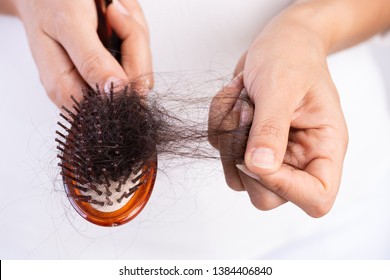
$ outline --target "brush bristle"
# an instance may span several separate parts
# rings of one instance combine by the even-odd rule
[[[58,156],[62,162],[58,165],[62,168],[62,175],[64,179],[73,182],[72,187],[82,191],[83,194],[74,198],[97,205],[105,204],[112,205],[116,202],[120,203],[142,185],[141,179],[148,170],[141,169],[148,163],[156,158],[156,145],[158,141],[157,131],[161,129],[159,120],[154,117],[147,108],[147,100],[128,87],[124,87],[114,93],[113,86],[109,95],[101,93],[97,86],[96,90],[89,89],[83,91],[83,100],[79,102],[73,97],[73,109],[62,107],[68,115],[60,114],[66,123],[58,123],[63,132],[57,130]],[[114,192],[117,196],[116,201],[111,200]],[[125,185],[131,184],[131,188]]]

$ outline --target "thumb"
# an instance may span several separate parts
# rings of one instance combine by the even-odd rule
[[[291,105],[285,97],[267,93],[266,95],[258,94],[254,100],[255,106],[253,121],[249,135],[245,156],[245,162],[250,171],[260,175],[271,174],[275,172],[281,167],[286,151],[292,114],[293,110],[290,109]]]

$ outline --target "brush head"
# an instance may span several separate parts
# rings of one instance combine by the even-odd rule
[[[66,192],[73,206],[80,215],[93,223],[104,226],[116,226],[130,221],[142,210],[149,198],[155,182],[157,166],[157,155],[156,146],[159,140],[157,132],[161,123],[151,114],[145,97],[141,96],[127,87],[123,87],[115,92],[113,85],[109,94],[101,93],[98,86],[96,90],[88,89],[83,91],[83,99],[80,103],[72,97],[74,103],[71,109],[64,107],[65,114],[60,114],[66,123],[58,122],[63,131],[55,131],[61,137],[55,138],[58,144],[61,172]]]

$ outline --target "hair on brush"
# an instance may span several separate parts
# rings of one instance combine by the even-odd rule
[[[98,87],[94,90],[90,88],[83,91],[83,100],[79,101],[72,97],[74,103],[71,108],[62,107],[66,115],[60,114],[66,123],[57,122],[62,131],[55,131],[60,136],[57,138],[61,171],[65,189],[71,203],[77,212],[88,221],[103,226],[114,226],[126,223],[138,215],[147,202],[153,189],[157,170],[157,157],[166,156],[170,158],[185,156],[191,158],[216,158],[210,148],[204,148],[207,137],[215,138],[222,135],[229,140],[233,154],[222,153],[225,160],[242,163],[249,126],[220,128],[209,132],[190,118],[184,119],[177,116],[160,106],[158,97],[138,95],[131,87],[121,87],[115,88],[112,84],[110,94],[101,93]],[[98,19],[97,33],[102,43],[120,63],[121,59],[121,41],[109,25],[106,16],[107,6],[113,1],[109,0],[95,0]],[[178,99],[177,105],[187,109],[187,104],[200,101],[193,97],[188,100]],[[233,110],[235,102],[227,101],[228,106],[227,115]],[[243,94],[242,101],[251,104],[247,95]]]
[[[93,223],[104,226],[113,226],[122,224],[131,220],[142,210],[149,198],[154,185],[157,169],[157,157],[165,156],[169,158],[180,157],[198,158],[202,159],[219,158],[210,148],[204,146],[208,137],[231,136],[232,154],[224,156],[226,160],[230,160],[235,163],[242,163],[246,144],[246,140],[250,125],[229,129],[220,129],[209,131],[203,125],[189,119],[183,119],[170,112],[160,105],[158,96],[148,96],[140,95],[129,86],[115,88],[112,84],[110,94],[102,93],[97,86],[96,90],[90,88],[83,91],[83,100],[79,101],[72,97],[74,103],[71,109],[63,107],[64,113],[59,114],[66,123],[58,122],[61,131],[56,130],[60,164],[65,189],[73,206],[80,215]],[[240,95],[240,101],[252,104],[245,93]],[[229,104],[233,104],[227,113],[231,111],[235,102],[227,100]],[[195,98],[185,102],[196,102]]]

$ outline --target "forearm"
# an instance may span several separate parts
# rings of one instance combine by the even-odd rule
[[[325,51],[328,53],[334,52],[356,44],[372,36],[377,33],[382,32],[390,27],[390,0],[309,0],[303,1],[301,0],[284,11],[282,15],[292,22],[303,26],[320,35],[323,41]]]

